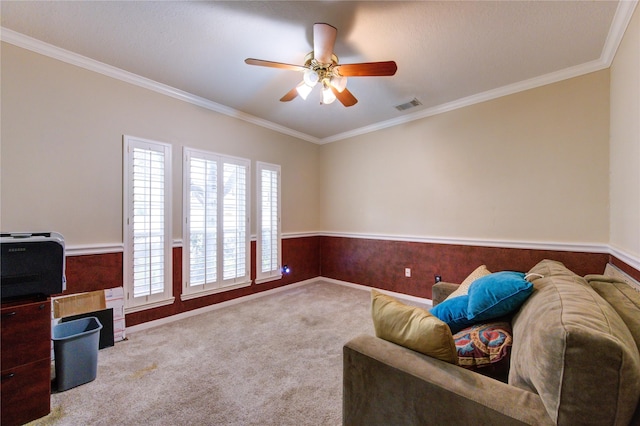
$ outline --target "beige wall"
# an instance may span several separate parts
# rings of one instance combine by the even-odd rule
[[[611,246],[633,257],[640,262],[640,7],[635,12],[615,57],[611,69],[611,161],[610,165],[611,175],[610,204],[611,202],[610,241]]]
[[[282,165],[283,215],[283,232],[288,233],[318,231],[318,146],[223,115],[4,43],[2,47],[1,212],[1,231],[57,231],[62,233],[70,246],[122,243],[122,135],[127,134],[172,144],[173,166],[173,237],[181,239],[182,194],[181,163],[182,147],[187,146],[251,159],[254,173],[256,160]]]
[[[284,233],[323,231],[397,236],[524,241],[612,244],[637,257],[640,252],[640,157],[638,18],[637,10],[611,69],[611,157],[609,161],[609,69],[335,143],[318,146],[3,43],[2,48],[1,230],[55,230],[63,233],[70,245],[114,244],[122,242],[122,134],[128,134],[173,144],[174,238],[181,238],[181,153],[183,145],[282,165]]]
[[[607,244],[608,240],[609,159],[608,155],[609,109],[609,71],[605,70],[568,80],[323,146],[320,151],[321,197],[321,227],[323,231],[335,232],[510,241],[527,241]]]

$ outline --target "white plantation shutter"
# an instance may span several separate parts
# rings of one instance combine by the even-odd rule
[[[281,207],[280,180],[280,166],[266,163],[257,162],[257,183],[258,193],[257,197],[258,207],[258,234],[257,247],[258,264],[256,276],[257,283],[281,278],[281,226],[280,211]]]
[[[247,273],[247,250],[248,246],[247,217],[247,166],[224,162],[223,180],[224,184],[223,207],[223,247],[224,255],[223,280],[243,279]]]
[[[134,297],[146,296],[164,292],[164,263],[165,259],[164,246],[164,230],[165,226],[164,209],[165,200],[164,195],[164,153],[145,149],[133,148],[133,218],[133,281]]]
[[[189,283],[191,286],[200,285],[217,280],[217,247],[216,243],[217,233],[217,162],[199,158],[192,158],[189,165],[190,180],[189,197],[190,208],[189,225],[190,234],[189,238],[190,244],[190,279]]]
[[[170,145],[142,139],[125,136],[124,141],[125,186],[124,191],[124,238],[125,242],[124,261],[124,275],[127,294],[126,306],[132,308],[149,305],[171,303],[170,188],[170,168],[171,156]]]
[[[184,290],[182,300],[250,284],[249,260],[249,191],[247,185],[250,168],[249,160],[221,155],[189,148],[184,148],[184,191],[183,270]]]

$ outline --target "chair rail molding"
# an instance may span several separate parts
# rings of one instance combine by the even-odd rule
[[[315,231],[307,232],[284,233],[281,238],[289,239],[324,236],[331,237],[380,240],[468,246],[478,246],[502,248],[580,252],[595,253],[604,253],[612,255],[636,269],[640,271],[640,256],[630,253],[621,247],[600,243],[578,243],[525,241],[482,239],[471,239],[440,237],[412,236],[406,235],[346,233],[342,232]],[[115,253],[121,253],[125,250],[122,242],[116,243],[105,243],[74,245],[66,246],[66,256],[75,256]],[[173,248],[182,247],[182,239],[173,239]],[[252,236],[252,241],[255,241],[255,236]]]

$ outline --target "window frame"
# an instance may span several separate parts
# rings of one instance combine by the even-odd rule
[[[281,183],[282,179],[280,165],[263,162],[256,162],[256,211],[257,215],[256,228],[257,232],[256,245],[256,284],[277,280],[282,278],[282,238],[281,205],[282,198]],[[263,180],[262,171],[268,171],[277,175],[276,194],[277,230],[270,232],[270,239],[275,238],[276,260],[274,267],[273,257],[271,260],[272,269],[265,271],[262,270],[263,258],[263,247],[267,244],[264,240],[263,225]],[[269,205],[273,209],[273,202]]]
[[[171,152],[173,147],[169,144],[127,135],[123,135],[123,242],[124,246],[123,255],[123,282],[125,293],[125,314],[172,304],[175,299],[173,295],[172,254],[172,240],[171,236],[172,214],[171,202],[172,192],[171,166],[172,158]],[[148,151],[159,152],[163,153],[163,227],[162,231],[163,239],[162,247],[163,257],[163,292],[136,297],[134,295],[134,217],[133,194],[134,176],[133,152],[136,148]]]
[[[183,242],[182,257],[182,289],[181,300],[186,300],[227,291],[251,285],[251,242],[250,238],[251,210],[251,187],[250,183],[251,169],[251,160],[188,147],[183,147],[183,203],[182,238]],[[224,202],[218,202],[216,208],[216,280],[195,286],[190,284],[191,278],[191,183],[191,161],[193,157],[217,163],[216,172],[217,185],[216,186],[217,200],[223,199],[224,187],[224,164],[232,164],[245,168],[245,218],[244,239],[245,275],[224,280],[223,243],[220,239],[224,228]]]

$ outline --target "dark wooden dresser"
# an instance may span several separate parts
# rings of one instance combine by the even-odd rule
[[[1,334],[0,339],[1,366],[0,423],[4,426],[20,425],[46,415],[50,412],[51,372],[51,308],[50,299],[26,300],[2,303],[0,321]]]

